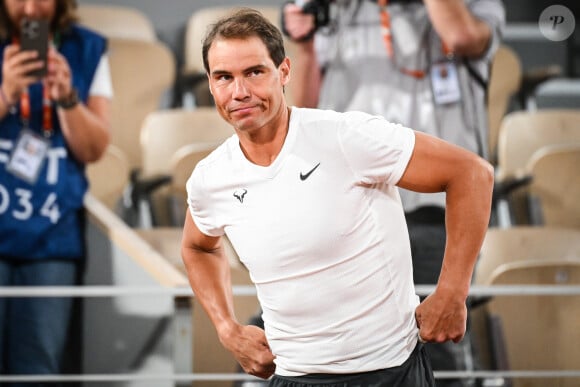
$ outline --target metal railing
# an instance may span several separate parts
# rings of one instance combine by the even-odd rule
[[[0,382],[98,382],[102,383],[123,382],[145,382],[162,381],[185,382],[208,381],[250,381],[261,380],[253,376],[240,373],[116,373],[114,374],[49,375],[0,375]],[[17,297],[76,297],[87,298],[137,296],[153,296],[194,297],[192,290],[186,287],[130,286],[68,286],[58,287],[39,286],[35,287],[0,287],[0,298]],[[532,295],[547,296],[580,296],[580,286],[572,285],[495,285],[491,286],[473,285],[470,289],[469,296],[476,297],[511,296],[528,296]],[[580,378],[580,369],[578,370],[521,370],[499,371],[434,371],[435,379],[467,379],[562,378]],[[256,296],[256,291],[253,286],[233,286],[233,295],[238,296]],[[422,296],[428,295],[434,291],[435,285],[417,285],[416,290],[417,295]]]

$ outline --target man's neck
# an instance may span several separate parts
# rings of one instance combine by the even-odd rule
[[[254,133],[246,133],[245,135],[239,136],[241,149],[248,160],[257,165],[264,166],[268,166],[272,164],[281,151],[285,141],[288,131],[291,108],[285,107],[275,121],[268,124],[268,128],[264,128]]]

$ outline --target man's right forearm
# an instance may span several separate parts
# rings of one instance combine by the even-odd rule
[[[183,260],[186,267],[190,284],[195,295],[210,318],[216,330],[220,336],[237,324],[234,313],[232,292],[229,263],[223,252],[223,248],[219,247],[216,251],[208,252],[201,251],[194,248],[184,248],[182,251]]]
[[[271,377],[275,369],[274,356],[269,347],[264,330],[255,326],[246,326],[238,323],[234,313],[230,266],[221,243],[221,238],[208,236],[200,231],[193,220],[190,211],[187,211],[182,240],[182,258],[187,270],[190,283],[195,295],[210,318],[218,334],[220,341],[225,348],[230,351],[245,371],[253,375],[265,378]]]
[[[207,236],[200,232],[192,218],[190,212],[187,210],[182,240],[181,252],[183,261],[187,271],[190,284],[195,295],[210,318],[220,337],[237,324],[234,313],[230,266],[221,243],[221,239]]]

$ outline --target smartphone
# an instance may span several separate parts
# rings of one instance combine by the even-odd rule
[[[49,24],[48,20],[40,19],[23,19],[21,23],[21,30],[20,43],[21,51],[28,51],[30,50],[38,52],[37,60],[42,60],[44,63],[43,67],[34,71],[29,73],[28,75],[40,78],[44,77],[47,73],[47,59],[49,40]]]

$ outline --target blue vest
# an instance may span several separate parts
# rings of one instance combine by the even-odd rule
[[[51,258],[78,259],[84,256],[84,244],[83,199],[88,187],[84,165],[76,160],[67,145],[61,129],[55,107],[52,107],[53,134],[50,138],[50,149],[35,183],[31,184],[15,176],[6,170],[6,166],[22,129],[20,108],[18,105],[15,114],[7,114],[0,122],[0,257],[15,259],[38,259]],[[100,59],[106,50],[106,40],[99,35],[78,26],[74,26],[61,35],[59,51],[67,59],[73,75],[73,86],[78,90],[79,98],[86,103],[90,87]],[[42,84],[38,83],[30,87],[31,116],[30,129],[42,136]],[[1,42],[0,53],[4,51],[7,42]],[[4,56],[0,55],[0,66]],[[0,83],[2,75],[0,71]]]

